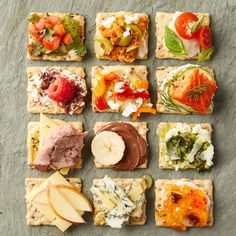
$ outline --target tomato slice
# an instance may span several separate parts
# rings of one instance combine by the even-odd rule
[[[183,13],[177,17],[175,23],[175,27],[178,33],[182,38],[187,39],[191,39],[197,37],[197,33],[196,32],[192,33],[191,30],[191,25],[197,21],[198,21],[198,17],[194,14],[190,12],[185,12]]]
[[[199,43],[202,48],[207,48],[211,47],[212,41],[212,37],[211,30],[209,26],[202,26],[198,31],[198,37]]]
[[[107,108],[107,103],[104,97],[98,97],[100,98],[96,98],[95,102],[96,106],[99,110],[103,110]]]
[[[48,40],[44,38],[43,40],[43,44],[46,49],[52,51],[56,50],[59,46],[60,44],[61,38],[59,37],[52,37],[52,38]]]

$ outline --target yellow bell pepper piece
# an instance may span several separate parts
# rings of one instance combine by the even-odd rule
[[[145,106],[141,106],[138,110],[137,112],[132,113],[132,114],[131,116],[133,121],[135,121],[140,114],[143,113],[150,113],[155,115],[156,113],[156,109],[148,106],[143,105]]]
[[[107,88],[106,89],[106,84],[104,80],[104,77],[103,76],[99,76],[101,77],[97,80],[97,84],[94,90],[93,91],[95,96],[98,97],[98,98],[103,96],[106,92]]]
[[[137,79],[134,81],[134,85],[136,89],[148,89],[149,85],[149,84],[148,80],[145,80]]]

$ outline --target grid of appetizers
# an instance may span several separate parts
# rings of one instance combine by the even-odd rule
[[[85,70],[81,67],[60,67],[56,66],[32,67],[27,68],[28,82],[27,92],[28,96],[27,108],[30,113],[40,113],[40,122],[29,122],[27,143],[28,151],[28,166],[38,171],[45,172],[52,168],[56,172],[48,178],[26,178],[27,225],[53,225],[64,231],[73,224],[85,224],[83,217],[84,212],[94,212],[94,225],[122,228],[125,224],[134,225],[143,225],[146,221],[146,202],[145,191],[153,185],[151,175],[145,175],[141,178],[121,178],[113,179],[106,175],[101,179],[94,178],[90,191],[93,195],[93,205],[82,192],[82,180],[78,178],[65,178],[69,171],[81,168],[83,164],[82,150],[84,146],[84,138],[88,131],[83,130],[82,122],[67,122],[55,118],[51,119],[44,114],[61,114],[78,115],[83,112],[88,89],[85,82]],[[91,146],[94,163],[94,168],[110,168],[116,171],[130,171],[141,168],[147,168],[148,160],[147,122],[137,121],[142,113],[199,114],[209,114],[213,112],[213,97],[217,86],[212,69],[196,64],[187,64],[180,66],[156,67],[157,95],[158,99],[155,109],[150,97],[146,65],[129,65],[99,66],[94,65],[91,69],[91,88],[92,93],[91,104],[93,112],[118,112],[122,116],[131,118],[130,122],[119,121],[96,122],[93,129],[94,135]],[[189,179],[156,179],[155,184],[155,225],[183,231],[190,227],[212,226],[213,222],[213,186],[211,180]],[[42,13],[34,12],[29,15],[29,42],[27,46],[28,60],[81,61],[86,55],[84,17],[76,13]],[[156,57],[160,59],[169,58],[184,60],[197,58],[199,63],[209,59],[214,50],[211,39],[210,16],[206,13],[177,12],[173,13],[156,12]],[[131,63],[138,59],[148,59],[148,39],[149,17],[147,13],[114,12],[112,13],[98,13],[96,19],[96,30],[94,38],[94,47],[96,58]],[[176,170],[193,169],[200,171],[209,169],[213,164],[214,147],[211,140],[212,126],[206,122],[202,124],[161,122],[157,126],[157,134],[159,138],[159,168]]]

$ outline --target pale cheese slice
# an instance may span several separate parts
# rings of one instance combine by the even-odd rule
[[[33,206],[37,208],[48,220],[52,222],[53,225],[57,226],[60,230],[64,232],[66,229],[72,225],[71,223],[64,220],[58,217],[52,210],[48,205],[41,204],[35,203],[33,201]]]
[[[29,125],[28,130],[29,134],[27,140],[28,158],[29,156],[28,163],[33,163],[38,154],[39,144],[39,123],[37,122],[31,122]]]

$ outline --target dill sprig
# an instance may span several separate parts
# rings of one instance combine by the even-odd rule
[[[201,84],[197,86],[188,91],[188,93],[187,94],[190,99],[193,99],[198,97],[204,93],[208,90],[208,84]]]
[[[162,99],[166,107],[171,110],[176,111],[180,111],[180,109],[178,105],[174,104],[170,97],[164,92],[160,90],[160,92],[159,90]]]

